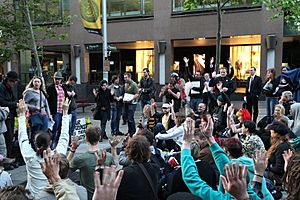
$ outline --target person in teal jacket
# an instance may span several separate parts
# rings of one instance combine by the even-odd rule
[[[183,178],[186,184],[193,194],[198,196],[204,199],[231,199],[234,197],[227,192],[223,193],[223,187],[218,191],[212,190],[197,174],[197,169],[193,160],[190,154],[189,144],[186,140],[186,135],[187,129],[185,127],[184,145],[182,146],[181,161]],[[223,174],[225,165],[231,162],[224,150],[217,144],[212,136],[212,132],[213,124],[212,120],[210,119],[208,124],[204,125],[206,126],[205,131],[203,128],[202,132],[206,137],[211,147],[210,147],[217,166],[221,174]],[[241,163],[248,166],[250,168],[248,171],[250,176],[250,180],[252,180],[254,176],[253,161],[243,156],[242,157],[233,161]],[[263,179],[263,185],[262,190],[264,195],[264,199],[273,199],[272,195],[268,191],[266,187],[266,183]],[[247,194],[253,199],[260,199],[254,191],[248,186],[247,189]],[[240,197],[237,199],[241,199]]]

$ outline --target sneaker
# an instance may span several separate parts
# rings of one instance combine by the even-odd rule
[[[116,134],[114,135],[124,136],[124,133],[123,133],[119,131],[114,133]]]
[[[17,160],[14,158],[4,158],[3,160],[3,164],[10,164],[15,162]]]
[[[14,168],[15,167],[11,164],[6,164],[3,166],[5,171],[13,170]]]

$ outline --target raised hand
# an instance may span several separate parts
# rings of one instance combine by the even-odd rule
[[[22,99],[20,99],[18,105],[20,115],[25,115],[27,108],[25,101]]]
[[[189,143],[194,139],[195,122],[192,118],[188,117],[187,116],[185,123],[183,124],[184,128],[184,134],[183,138],[184,142]]]
[[[71,102],[68,98],[65,98],[63,103],[62,106],[63,113],[65,116],[68,112],[69,106]]]
[[[120,170],[117,177],[116,178],[115,166],[111,166],[113,167],[106,167],[104,168],[102,184],[101,186],[100,175],[100,173],[95,171],[94,176],[95,190],[93,196],[93,200],[100,200],[98,199],[105,200],[115,200],[117,195],[117,192],[121,182],[124,172],[123,170]]]
[[[96,159],[96,164],[99,166],[105,165],[104,164],[106,160],[106,151],[104,150],[100,150],[96,152],[95,151]]]
[[[113,136],[110,140],[109,138],[109,143],[111,147],[111,148],[115,148],[122,140],[122,138],[117,136]]]
[[[285,163],[284,168],[285,172],[289,161],[289,160],[293,155],[293,151],[290,149],[289,149],[285,151],[284,152],[282,155],[284,159]]]
[[[254,162],[254,170],[255,174],[260,175],[258,176],[263,176],[264,173],[266,168],[267,168],[268,161],[267,156],[265,150],[257,150],[256,153],[256,155],[254,159],[253,158]]]
[[[77,136],[72,136],[71,141],[70,150],[72,151],[76,151],[76,150],[80,144],[79,139],[79,137]]]
[[[206,125],[202,125],[200,128],[201,133],[207,138],[212,138],[213,136],[212,137],[213,133],[213,130],[214,124],[212,119],[210,115],[207,116],[208,120],[208,121]]]
[[[41,167],[43,172],[48,179],[51,184],[53,184],[56,182],[60,181],[61,179],[59,175],[59,155],[56,150],[53,156],[51,156],[51,149],[49,148],[46,150],[44,150],[43,155],[44,159],[44,163],[41,163]]]
[[[186,64],[187,65],[188,65],[189,59],[186,57],[183,58],[183,59]]]
[[[228,192],[237,199],[247,199],[249,196],[247,192],[247,184],[246,179],[247,171],[247,167],[245,164],[244,166],[241,164],[233,163],[230,165],[226,164],[225,167],[225,171],[226,177],[222,175],[221,176],[221,180],[225,191]]]
[[[232,59],[230,58],[228,58],[227,63],[230,65],[228,66],[232,66]]]

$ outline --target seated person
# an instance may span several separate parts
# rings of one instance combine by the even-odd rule
[[[179,112],[175,114],[175,122],[176,126],[170,129],[164,133],[159,133],[154,137],[159,140],[164,140],[166,143],[167,148],[170,152],[172,149],[176,151],[180,150],[180,146],[182,145],[183,134],[184,132],[183,128],[183,124],[185,120],[185,116]],[[159,147],[157,148],[163,148],[161,147],[157,146]]]

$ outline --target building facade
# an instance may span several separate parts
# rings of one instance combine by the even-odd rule
[[[200,66],[204,67],[206,72],[212,72],[209,65],[211,57],[215,57],[216,48],[217,20],[217,13],[210,7],[216,5],[206,5],[200,0],[198,4],[190,9],[184,0],[107,0],[108,26],[108,45],[115,47],[109,53],[110,66],[109,77],[115,74],[120,74],[128,71],[132,72],[134,79],[138,81],[141,77],[143,68],[148,67],[157,84],[162,85],[169,81],[169,75],[174,70],[184,74],[184,66],[183,57],[188,57],[191,71]],[[300,38],[299,30],[290,31],[281,19],[271,20],[272,13],[259,4],[254,5],[251,0],[241,0],[238,5],[226,4],[222,18],[222,34],[221,65],[228,67],[227,59],[231,58],[235,71],[235,76],[239,83],[243,83],[249,75],[250,66],[256,67],[258,75],[265,76],[267,67],[280,69],[282,63],[295,67],[300,66]],[[98,35],[88,33],[83,27],[81,22],[79,1],[63,0],[58,0],[59,9],[72,16],[72,25],[59,31],[69,34],[65,41],[51,39],[43,41],[43,54],[42,65],[49,78],[57,70],[61,69],[66,77],[71,74],[79,75],[81,84],[97,84],[102,78],[103,67],[102,56],[102,38]],[[26,61],[24,53],[21,53],[21,65]],[[80,69],[75,67],[76,63],[80,63]],[[23,71],[28,69],[22,67]]]

